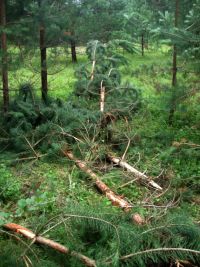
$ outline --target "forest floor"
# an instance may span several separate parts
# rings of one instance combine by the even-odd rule
[[[134,176],[108,162],[101,163],[101,167],[91,164],[91,168],[99,174],[104,182],[120,195],[125,197],[133,206],[134,213],[139,213],[145,220],[147,224],[153,218],[165,218],[166,214],[173,216],[178,213],[190,218],[193,222],[200,224],[200,199],[199,195],[200,179],[200,148],[199,143],[200,139],[199,108],[197,104],[199,100],[197,96],[191,96],[179,104],[175,114],[173,126],[168,125],[167,120],[169,111],[170,99],[168,92],[171,82],[170,74],[171,54],[168,50],[148,51],[145,56],[133,55],[128,66],[121,68],[122,77],[123,81],[129,81],[140,90],[142,97],[142,107],[140,111],[135,113],[127,125],[124,120],[118,121],[114,126],[114,137],[121,140],[120,149],[115,151],[118,157],[123,157],[116,151],[125,151],[128,146],[125,160],[137,169],[147,174],[164,188],[165,193],[159,194],[151,190],[143,183],[134,180]],[[47,221],[63,213],[66,207],[73,210],[74,214],[79,213],[81,209],[90,209],[96,213],[117,214],[121,216],[122,212],[118,207],[113,207],[111,202],[94,188],[94,183],[89,180],[86,174],[79,170],[72,161],[60,155],[51,155],[47,158],[43,157],[38,160],[15,160],[20,156],[12,151],[6,151],[6,148],[2,148],[0,158],[0,220],[1,224],[6,218],[10,221],[27,226],[34,231],[46,230]],[[67,67],[62,70],[64,58],[62,64],[55,69],[50,70],[53,76],[49,76],[50,95],[54,97],[60,97],[67,100],[67,95],[72,91],[75,82],[74,73],[76,66],[67,62]],[[39,81],[39,74],[34,74],[25,67],[10,75],[13,77],[11,85],[16,88],[15,77],[19,76],[18,84],[31,77],[35,87]],[[41,260],[40,266],[82,266],[80,265],[61,265],[62,259],[56,258],[45,251],[45,255],[36,247],[37,252]],[[186,83],[195,90],[197,77],[180,69],[178,78],[181,85]],[[72,241],[65,240],[63,230],[58,230],[50,234],[51,238],[73,248],[73,233],[68,233]],[[86,239],[84,244],[90,243],[94,246],[78,244],[76,248],[85,252],[89,249],[89,255],[95,255],[94,251],[100,244],[94,244]],[[16,241],[7,246],[7,251],[2,249],[0,251],[6,255],[9,249],[16,249]],[[0,237],[0,247],[5,246],[5,237]],[[80,56],[78,65],[87,60],[84,56]],[[91,156],[89,151],[84,155],[89,160]]]

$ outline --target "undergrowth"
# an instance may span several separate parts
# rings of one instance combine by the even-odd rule
[[[43,235],[96,260],[98,266],[162,266],[172,264],[177,260],[186,260],[200,265],[199,255],[176,250],[153,252],[147,250],[159,248],[183,248],[200,250],[199,205],[199,178],[200,174],[199,161],[199,121],[198,92],[181,99],[179,89],[174,95],[170,88],[170,77],[168,71],[159,64],[161,58],[168,59],[168,55],[150,52],[141,60],[138,55],[134,55],[130,66],[120,66],[123,82],[127,81],[134,85],[132,90],[139,95],[118,94],[121,84],[121,80],[113,78],[111,86],[119,89],[116,93],[111,95],[112,102],[116,98],[119,105],[122,98],[122,107],[130,96],[136,104],[132,110],[118,110],[108,102],[104,116],[99,110],[99,99],[90,95],[87,90],[91,84],[89,70],[84,78],[89,84],[81,89],[84,94],[80,97],[72,93],[67,102],[50,98],[47,105],[38,100],[37,92],[30,85],[28,93],[22,91],[11,104],[9,113],[5,117],[1,117],[1,132],[0,143],[3,152],[0,157],[0,225],[10,222],[20,223],[38,234]],[[47,248],[33,245],[21,238],[16,239],[1,228],[0,243],[1,266],[24,266],[28,262],[35,266],[82,266],[80,262],[72,257],[61,255]],[[125,213],[112,205],[110,201],[99,193],[92,181],[69,160],[62,155],[62,149],[71,149],[76,157],[85,161],[101,178],[113,190],[130,201],[133,207],[130,213]],[[106,155],[110,150],[118,157],[125,156],[125,160],[136,168],[154,178],[166,191],[163,195],[148,188],[145,183],[141,183],[128,173],[109,162]],[[176,109],[173,125],[168,125],[169,106],[176,98]],[[188,93],[189,84],[182,87],[187,78],[193,84],[194,77],[181,75],[179,88]],[[139,213],[146,222],[139,226],[135,224],[132,218],[133,213]],[[119,257],[138,252],[142,253],[124,260]],[[106,66],[104,76],[109,72]],[[152,64],[156,54],[157,60]],[[75,85],[82,84],[82,80]],[[12,256],[8,251],[13,251]]]

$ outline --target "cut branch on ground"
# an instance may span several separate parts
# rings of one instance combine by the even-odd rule
[[[112,191],[106,184],[101,181],[100,177],[89,168],[88,168],[86,163],[80,160],[76,159],[72,153],[68,151],[63,151],[63,153],[66,157],[75,162],[76,165],[84,172],[94,181],[97,188],[111,201],[114,206],[118,206],[125,210],[125,211],[129,211],[132,206],[131,204],[130,204],[120,196],[119,196]]]
[[[123,168],[132,173],[138,178],[148,183],[148,185],[149,185],[154,188],[158,190],[162,190],[162,187],[161,187],[155,182],[148,177],[148,176],[141,172],[136,169],[130,165],[126,162],[125,162],[122,160],[111,155],[108,155],[109,160],[114,163],[118,165]]]
[[[4,227],[6,229],[20,234],[26,238],[32,240],[33,243],[37,243],[40,244],[45,245],[61,253],[70,255],[71,256],[78,258],[85,266],[92,267],[96,267],[96,265],[95,261],[91,259],[84,255],[74,251],[72,251],[68,248],[50,239],[37,235],[30,230],[20,225],[13,223],[7,223],[9,224],[5,224]]]

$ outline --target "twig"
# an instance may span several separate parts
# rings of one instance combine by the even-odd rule
[[[124,161],[126,155],[128,150],[131,143],[131,142],[130,138],[126,135],[127,139],[128,139],[128,143],[124,153],[122,157],[121,156],[121,161]]]
[[[123,188],[129,185],[138,180],[138,178],[134,179],[128,182],[123,184],[124,185],[119,186],[118,189],[121,188]]]
[[[31,144],[28,139],[24,136],[25,139],[29,146],[35,155],[37,159],[38,157],[38,156],[36,152]]]
[[[31,156],[33,157],[27,157],[16,159],[16,161],[20,161],[31,160],[36,159],[36,160],[47,155],[47,152],[46,154],[38,155],[36,156],[38,157]]]
[[[145,254],[161,252],[174,252],[172,251],[176,252],[176,251],[178,252],[189,253],[197,255],[200,255],[200,251],[184,248],[155,248],[157,249],[152,249],[141,251],[127,255],[120,257],[120,260],[126,260],[132,257],[134,257]]]
[[[32,252],[37,261],[39,261],[39,259],[37,255],[36,254],[29,245],[20,238],[14,234],[12,234],[6,231],[2,230],[0,230],[0,232],[8,235],[14,238],[20,242],[28,249]]]
[[[77,141],[83,143],[84,143],[82,140],[64,131],[64,129],[59,125],[55,124],[56,126],[60,128],[62,132],[59,134],[65,135],[71,137]]]

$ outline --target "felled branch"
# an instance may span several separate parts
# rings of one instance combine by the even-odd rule
[[[72,251],[68,248],[54,241],[41,236],[38,236],[30,230],[20,225],[12,223],[7,223],[9,224],[5,224],[4,227],[6,229],[20,234],[28,239],[31,239],[33,242],[34,243],[45,245],[59,252],[73,256],[77,258],[84,263],[85,266],[92,267],[96,267],[96,265],[95,261],[91,259],[86,256],[74,251]]]
[[[118,206],[125,210],[125,211],[129,211],[132,206],[125,200],[121,197],[115,194],[106,184],[101,181],[97,174],[95,174],[92,170],[87,167],[86,163],[80,160],[76,159],[72,153],[67,151],[63,151],[64,155],[71,160],[73,160],[79,168],[87,174],[88,174],[90,178],[94,181],[97,188],[111,201],[113,205]]]
[[[122,160],[111,155],[108,155],[109,160],[123,168],[124,168],[128,171],[132,173],[137,177],[146,182],[152,187],[158,190],[162,190],[162,186],[161,188],[158,184],[151,180],[150,179],[148,176],[143,173],[142,173],[127,163]]]

